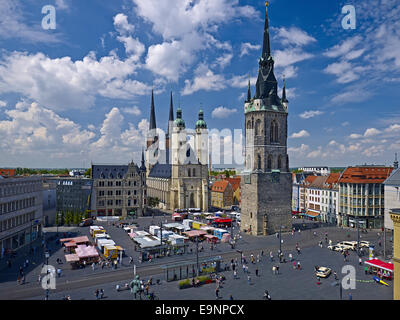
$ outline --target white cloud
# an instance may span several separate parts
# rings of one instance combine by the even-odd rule
[[[180,94],[185,95],[189,95],[195,92],[200,90],[213,91],[218,91],[226,88],[224,79],[222,75],[214,74],[206,65],[202,64],[195,70],[195,76],[193,81],[185,80],[185,86]]]
[[[73,61],[69,56],[52,59],[42,53],[31,54],[19,52],[14,52],[4,58],[0,65],[0,93],[13,92],[50,107],[56,110],[77,109],[86,109],[94,105],[95,99],[98,95],[110,98],[118,97],[125,99],[130,99],[136,96],[148,94],[152,88],[136,80],[127,78],[133,75],[138,67],[134,62],[136,58],[129,58],[121,61],[118,57],[111,55],[97,59],[94,53],[90,53],[81,60]]]
[[[68,0],[55,0],[56,8],[58,10],[68,10],[69,8],[69,6],[67,2],[66,1]]]
[[[5,107],[7,104],[5,101],[0,100],[0,108]]]
[[[345,57],[346,58],[348,54],[352,52],[352,50],[354,47],[362,42],[362,37],[360,36],[354,36],[354,37],[347,39],[343,41],[339,44],[334,46],[333,47],[326,50],[323,54],[324,55],[331,58]],[[354,53],[349,55],[349,57],[354,59],[355,57]]]
[[[310,111],[306,111],[299,115],[300,117],[304,119],[308,119],[319,115],[323,114],[324,112],[317,110],[308,110]]]
[[[222,69],[229,65],[233,57],[233,54],[231,53],[225,53],[225,54],[215,59],[215,65],[220,67]]]
[[[362,137],[362,135],[354,133],[352,134],[350,134],[349,137],[351,139],[358,139]]]
[[[196,55],[200,51],[208,49],[231,50],[231,45],[228,43],[222,43],[213,37],[211,33],[217,31],[220,25],[225,24],[235,18],[248,18],[257,16],[256,10],[249,6],[240,6],[238,0],[231,1],[227,0],[200,0],[193,2],[186,0],[165,1],[161,2],[157,0],[132,0],[136,6],[135,9],[137,15],[152,25],[153,32],[162,36],[163,42],[159,44],[155,44],[149,47],[146,59],[146,67],[154,73],[162,76],[171,81],[177,82],[179,78],[197,59]]]
[[[134,115],[136,116],[141,114],[141,110],[136,106],[132,106],[134,107],[128,107],[120,109],[125,113],[129,114]]]
[[[239,56],[241,57],[249,54],[249,51],[255,50],[259,50],[261,49],[261,45],[252,45],[251,43],[247,42],[246,43],[242,43],[241,46],[240,54]]]
[[[298,133],[294,133],[289,137],[292,138],[301,138],[308,137],[309,135],[308,131],[304,130],[299,131]]]
[[[114,22],[114,26],[118,32],[122,35],[125,35],[133,33],[135,28],[134,27],[133,25],[129,24],[128,19],[128,18],[125,14],[121,13],[118,14],[113,17]]]
[[[281,41],[283,45],[291,45],[302,46],[306,45],[310,43],[316,42],[315,38],[309,35],[304,31],[298,28],[294,27],[287,29],[284,27],[277,29],[278,28],[273,28],[273,30],[277,30],[277,34],[276,34],[275,38],[280,40]]]
[[[374,136],[380,133],[380,131],[378,129],[374,128],[368,128],[364,133],[364,137],[369,137]]]
[[[58,43],[62,41],[62,36],[57,32],[48,32],[41,27],[41,23],[37,23],[33,25],[28,25],[25,20],[25,16],[22,6],[23,3],[15,0],[0,0],[0,38],[7,39],[18,39],[26,42],[41,43]],[[40,12],[36,13],[40,16]]]
[[[393,124],[391,125],[383,131],[391,133],[394,132],[400,132],[400,124]]]
[[[215,108],[212,112],[212,117],[215,118],[226,118],[233,114],[237,112],[237,109],[234,108],[232,109],[227,108],[223,106],[222,106]]]

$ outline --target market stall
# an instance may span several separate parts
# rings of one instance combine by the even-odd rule
[[[211,243],[215,243],[214,244],[218,242],[219,241],[218,237],[215,236],[210,234],[206,234],[204,237],[207,241],[207,242]]]
[[[382,261],[378,259],[372,259],[370,260],[366,260],[364,263],[370,267],[370,273],[376,274],[381,278],[385,278],[390,280],[393,276],[394,267],[393,263],[389,263]]]

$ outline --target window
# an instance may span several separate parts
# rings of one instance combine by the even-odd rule
[[[282,158],[280,154],[278,157],[278,167],[277,165],[278,169],[280,169],[282,168]]]
[[[270,155],[268,155],[267,168],[269,170],[273,169],[272,168],[272,156]]]
[[[271,123],[270,132],[270,140],[273,144],[274,143],[278,142],[279,139],[278,134],[278,130],[279,130],[277,121],[275,120],[274,119]]]
[[[257,119],[255,125],[255,135],[257,136],[261,135],[261,120],[259,119]]]

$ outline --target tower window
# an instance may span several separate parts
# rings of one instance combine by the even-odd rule
[[[261,135],[261,121],[259,118],[257,121],[256,119],[255,130],[255,135],[257,136]]]
[[[270,135],[270,141],[274,143],[279,141],[279,138],[278,133],[279,129],[278,124],[276,120],[274,120],[271,122]]]

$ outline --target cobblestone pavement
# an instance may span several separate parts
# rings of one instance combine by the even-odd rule
[[[56,280],[63,285],[63,291],[74,288],[83,294],[78,299],[86,297],[89,291],[100,285],[108,292],[113,292],[116,284],[121,284],[128,281],[132,273],[132,266],[128,262],[130,255],[134,259],[138,272],[162,279],[164,275],[157,275],[160,271],[159,266],[177,261],[195,259],[195,245],[191,243],[192,252],[181,255],[159,258],[150,263],[148,262],[138,263],[139,253],[134,250],[134,245],[124,230],[107,223],[97,223],[105,226],[107,232],[115,242],[126,250],[127,256],[116,271],[110,268],[101,269],[98,265],[93,272],[91,267],[78,270],[71,270],[65,262],[58,266],[55,259],[60,258],[65,261],[63,249],[52,241],[47,243],[52,253],[48,263],[63,270],[62,277]],[[314,229],[305,230],[291,234],[282,234],[282,250],[286,253],[293,252],[297,242],[304,254],[310,257],[303,262],[310,261],[311,270],[315,264],[322,265],[319,261],[326,255],[336,257],[338,261],[343,260],[342,255],[323,248],[315,247],[320,240],[324,240],[326,232],[333,242],[348,240],[357,240],[357,232],[353,229],[345,229],[334,227],[323,227]],[[30,264],[26,271],[26,284],[17,286],[16,281],[19,267],[24,259],[23,255],[14,261],[11,269],[3,269],[0,274],[0,299],[11,299],[13,292],[18,299],[37,296],[42,290],[37,282],[44,261],[43,252],[38,249],[39,253],[34,257],[29,256]],[[204,251],[198,255],[203,256],[214,256],[219,255],[228,260],[234,257],[240,257],[236,250],[241,250],[247,255],[260,253],[263,249],[266,255],[273,250],[275,257],[279,248],[279,240],[276,235],[268,236],[254,237],[243,234],[234,250],[228,243],[219,244],[216,249],[210,250],[209,245],[204,245]],[[182,290],[177,289],[177,283],[168,283],[157,287],[160,297],[164,299],[180,299],[185,298],[196,299],[198,293],[211,291],[200,299],[213,298],[215,294],[213,285]],[[251,289],[243,293],[239,288],[235,290],[235,283],[239,284],[240,280],[226,281],[232,284],[231,294],[235,297],[243,299],[257,299],[256,292]],[[163,223],[171,221],[168,217],[145,217],[137,219],[140,229],[148,230],[148,225]],[[368,240],[375,244],[383,237],[376,230],[360,235],[362,240]],[[282,292],[277,285],[277,299],[293,299],[292,290]],[[89,227],[67,229],[77,235],[89,235]],[[109,295],[114,299],[131,299],[130,294],[126,292],[115,293],[116,297]],[[246,279],[246,288],[256,288],[258,284],[263,287],[261,276],[257,282],[253,274],[255,284],[249,286]],[[260,266],[260,271],[264,268],[263,274],[272,273],[269,266]],[[279,279],[283,279],[283,274],[270,279],[273,283]],[[321,286],[313,289],[321,291],[323,295],[316,299],[323,299],[324,291]],[[291,272],[289,264],[282,264],[282,274],[287,267]],[[12,288],[11,294],[5,294],[4,288]],[[228,284],[220,291],[225,293],[231,284]],[[360,286],[371,286],[371,284],[360,282]],[[65,294],[62,292],[54,293],[54,297]],[[52,229],[48,229],[47,238],[51,233]],[[305,282],[313,280],[309,278],[304,278]],[[178,292],[169,294],[171,289],[173,293],[175,288]],[[238,232],[238,228],[234,228],[233,233]],[[299,279],[302,287],[304,281]],[[376,284],[373,284],[376,292]],[[335,287],[330,286],[333,291]],[[90,298],[94,298],[92,293]],[[231,276],[228,272],[227,277]]]
[[[357,253],[351,253],[346,263],[341,254],[327,249],[316,246],[304,249],[300,255],[292,251],[295,261],[301,261],[302,270],[294,270],[290,262],[280,264],[275,261],[271,262],[267,256],[261,257],[261,262],[253,264],[248,263],[251,280],[249,285],[247,276],[240,266],[238,272],[239,279],[233,279],[233,271],[222,272],[226,279],[220,290],[221,299],[227,300],[231,294],[235,300],[257,300],[262,299],[264,290],[268,290],[273,300],[340,300],[340,289],[337,285],[333,275],[321,280],[320,286],[314,274],[314,265],[326,266],[337,272],[339,278],[345,276],[341,272],[343,265],[351,265],[355,267],[356,273],[356,289],[342,290],[342,300],[348,300],[350,292],[353,300],[393,300],[392,284],[389,280],[389,287],[383,286],[374,282],[371,275],[364,275],[364,266],[359,266]],[[215,299],[216,284],[210,284],[195,288],[179,289],[178,282],[166,282],[162,274],[153,278],[162,280],[160,285],[154,284],[149,290],[162,300],[206,300]],[[134,296],[128,291],[116,291],[115,287],[118,283],[121,287],[132,279],[130,278],[123,281],[106,283],[77,290],[72,290],[50,294],[50,300],[62,299],[67,294],[74,300],[95,300],[94,291],[101,288],[105,291],[105,300],[131,300]],[[280,265],[279,274],[274,274],[271,268],[275,265]],[[42,295],[31,299],[44,299],[44,290]],[[259,276],[254,275],[257,267],[259,271]],[[150,278],[146,276],[141,278],[145,280]]]

